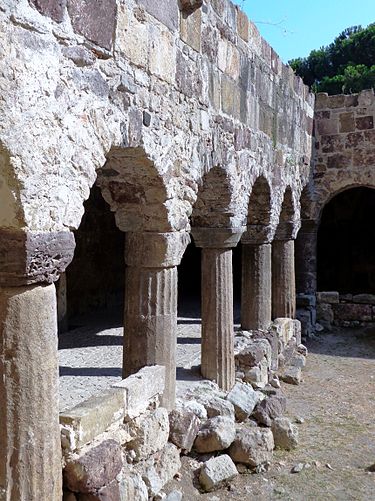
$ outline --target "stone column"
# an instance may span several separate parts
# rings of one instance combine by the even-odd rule
[[[62,459],[59,420],[58,389],[59,380],[58,367],[56,290],[52,284],[66,268],[73,256],[75,244],[73,234],[69,232],[55,232],[38,233],[14,229],[0,229],[0,499],[5,501],[62,501]]]
[[[175,401],[176,369],[177,305],[177,267],[190,240],[189,236],[186,232],[164,233],[130,233],[126,233],[125,260],[127,265],[126,274],[125,299],[124,334],[123,377],[127,377],[146,365],[164,365],[166,369],[166,386],[163,398],[163,405],[169,409],[173,408]]]
[[[295,270],[294,255],[294,240],[274,240],[272,244],[272,314],[273,318],[295,318],[296,306]]]
[[[244,330],[267,330],[271,323],[271,298],[272,294],[271,281],[271,243],[249,243],[245,240],[242,240],[242,283],[241,306],[241,325]]]
[[[202,248],[202,275],[201,280],[202,292],[202,331],[201,354],[201,372],[203,377],[215,381],[223,390],[230,390],[234,384],[235,380],[234,353],[233,288],[232,261],[232,248],[236,246],[245,228],[235,229],[192,228],[192,232],[196,246]]]
[[[57,313],[56,308],[56,294],[54,285],[0,288],[0,340],[1,344],[0,373],[0,499],[12,501],[26,500],[35,501],[60,501],[62,494],[62,480],[61,449],[58,407]]]

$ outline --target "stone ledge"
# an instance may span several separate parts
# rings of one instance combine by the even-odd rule
[[[80,448],[108,429],[112,425],[133,419],[141,414],[163,393],[165,384],[165,368],[161,366],[150,366],[142,369],[137,373],[121,381],[100,395],[92,397],[70,410],[60,413],[60,420],[62,447],[66,453],[72,452]]]

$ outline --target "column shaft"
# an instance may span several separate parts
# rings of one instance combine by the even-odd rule
[[[61,466],[61,448],[58,409],[58,376],[56,291],[53,285],[47,286],[29,286],[0,289],[0,478],[0,499],[8,501],[60,501],[62,495]]]
[[[123,378],[136,372],[144,366],[157,364],[166,366],[166,387],[163,398],[163,405],[169,408],[173,408],[175,400],[177,320],[177,267],[163,268],[149,268],[129,266],[126,270],[124,343]]]
[[[242,284],[241,307],[241,324],[243,329],[256,330],[266,330],[270,326],[271,320],[271,244],[242,244]]]
[[[233,297],[232,254],[231,248],[220,249],[202,248],[202,335],[201,358],[201,372],[204,377],[216,381],[219,386],[225,390],[231,389],[235,382],[234,352]]]
[[[296,306],[295,272],[294,255],[294,240],[277,240],[272,242],[272,314],[273,318],[295,318]]]

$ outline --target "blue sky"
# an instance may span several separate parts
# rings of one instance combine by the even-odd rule
[[[242,5],[249,18],[256,24],[262,35],[266,39],[285,62],[293,58],[307,56],[311,50],[329,44],[342,31],[347,27],[360,24],[366,26],[375,21],[375,0],[314,0],[310,2],[299,0],[242,0],[234,0],[237,4]],[[281,22],[278,26],[263,23],[271,23],[275,24]]]

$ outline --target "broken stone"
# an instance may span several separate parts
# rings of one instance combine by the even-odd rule
[[[97,446],[91,449],[79,458],[67,463],[63,472],[64,480],[64,485],[71,491],[83,493],[92,493],[104,486],[110,484],[120,472],[122,468],[122,462],[121,447],[119,443],[111,439],[103,442]]]
[[[159,493],[166,483],[173,479],[181,467],[180,454],[178,449],[174,444],[168,443],[162,451],[154,454],[145,461],[138,464],[137,466],[137,470],[140,474],[147,487],[149,496],[154,496]]]
[[[286,450],[290,450],[296,448],[298,444],[298,429],[296,425],[292,424],[288,418],[284,417],[279,417],[273,420],[271,425],[271,429],[273,434],[275,446]]]
[[[279,417],[283,415],[286,410],[286,397],[280,392],[279,394],[271,396],[265,399],[258,403],[253,413],[252,412],[252,417],[260,424],[270,427],[274,419]]]
[[[149,414],[136,418],[129,423],[129,434],[134,437],[127,445],[127,449],[133,449],[135,453],[135,460],[137,461],[148,458],[152,454],[162,449],[167,444],[169,435],[169,424],[168,411],[164,408],[160,407]]]
[[[301,368],[299,367],[295,367],[291,366],[291,367],[286,368],[284,373],[285,374],[281,375],[281,379],[288,384],[299,385],[301,381]]]
[[[266,428],[252,427],[254,428],[244,428],[237,430],[236,437],[229,450],[229,454],[235,463],[242,463],[250,466],[254,468],[272,459],[274,444],[273,434],[270,429]]]
[[[207,492],[209,492],[219,488],[224,484],[237,476],[238,472],[236,467],[231,458],[227,455],[220,455],[222,456],[215,457],[205,462],[201,469],[199,479],[202,488]]]
[[[320,303],[336,304],[339,303],[339,293],[335,291],[330,291],[326,292],[317,292],[317,302]]]
[[[275,374],[270,380],[270,384],[273,388],[278,389],[281,387],[280,381],[278,377]]]
[[[92,52],[81,46],[76,46],[74,47],[67,47],[63,49],[63,55],[67,58],[73,61],[76,66],[81,67],[90,66],[95,63],[96,59]]]
[[[169,415],[169,421],[170,427],[169,440],[185,452],[190,452],[194,443],[194,441],[198,433],[200,425],[200,419],[194,414],[192,412],[180,410],[173,410]]]
[[[144,501],[148,501],[148,492],[147,487],[141,476],[137,473],[132,471],[126,471],[126,472],[120,482],[120,491],[121,495],[120,497],[121,501],[131,501],[135,500]]]
[[[290,361],[290,365],[295,367],[299,367],[302,368],[306,366],[306,360],[305,356],[300,354],[296,354]]]
[[[233,419],[227,417],[217,416],[206,421],[200,430],[194,444],[195,450],[200,453],[206,453],[223,450],[229,447],[236,435],[235,426]]]
[[[182,501],[183,497],[183,495],[181,491],[175,491],[177,490],[173,491],[169,494],[167,496],[165,501]]]
[[[227,396],[227,398],[234,406],[235,410],[235,414],[238,421],[244,421],[253,411],[256,405],[263,396],[258,392],[254,391],[251,385],[245,383],[237,382]]]
[[[298,353],[299,353],[305,356],[305,358],[308,354],[308,351],[306,346],[302,344],[299,344],[297,348]]]
[[[238,352],[235,357],[236,367],[241,368],[250,368],[256,366],[265,358],[269,361],[271,361],[272,354],[271,347],[269,343],[266,339],[256,339],[249,341],[245,348]]]
[[[204,406],[200,403],[195,400],[189,400],[185,401],[177,400],[176,404],[176,408],[185,410],[194,413],[199,419],[203,420],[207,419],[207,412]]]
[[[229,417],[234,420],[235,412],[233,404],[229,401],[219,397],[214,396],[208,400],[203,404],[207,412],[207,416],[210,418],[217,416]]]
[[[291,470],[291,473],[299,473],[304,469],[305,465],[304,463],[299,463],[295,465],[294,465]]]

